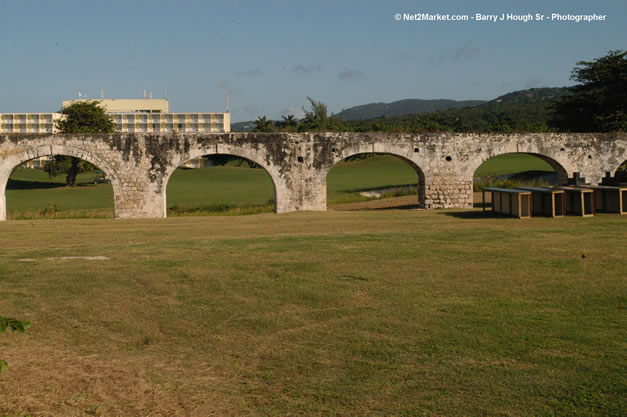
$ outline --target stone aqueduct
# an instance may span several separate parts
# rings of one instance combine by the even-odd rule
[[[275,193],[275,212],[280,213],[304,210],[326,210],[326,180],[329,170],[340,160],[356,154],[374,152],[391,154],[400,157],[415,169],[419,180],[419,203],[426,208],[472,208],[472,181],[475,170],[487,159],[504,153],[524,153],[536,155],[552,165],[563,182],[577,172],[589,182],[596,185],[607,172],[613,174],[627,158],[627,133],[602,134],[392,134],[370,133],[231,133],[227,134],[68,134],[64,135],[18,134],[0,136],[0,220],[6,220],[5,188],[12,169],[31,159],[46,155],[60,154],[78,157],[95,164],[107,174],[113,186],[115,217],[120,218],[166,218],[166,185],[175,169],[189,159],[209,154],[228,154],[246,158],[257,163],[267,171],[273,181]]]

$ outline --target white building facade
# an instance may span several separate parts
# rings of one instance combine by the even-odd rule
[[[167,99],[104,99],[98,101],[114,122],[116,131],[125,133],[146,132],[163,132],[226,133],[230,132],[230,113],[177,113],[169,112],[169,104]],[[65,117],[60,113],[6,113],[0,115],[0,133],[58,133],[54,122]],[[88,100],[79,99],[70,101],[63,101],[63,108],[75,103]]]
[[[10,113],[6,114],[0,114],[0,133],[56,133],[55,121],[62,118],[61,113]]]
[[[158,99],[146,98],[144,99],[105,99],[97,100],[114,122],[116,132],[127,133],[171,132],[216,133],[230,133],[230,113],[174,113],[169,111],[169,104],[167,99]],[[66,117],[60,113],[2,113],[0,117],[0,134],[7,133],[58,133],[55,122]],[[43,157],[27,162],[28,167],[40,168],[49,158]],[[199,160],[188,161],[185,166],[192,167],[200,167],[206,165],[200,157]],[[62,101],[63,108],[77,102],[92,101],[84,99]]]

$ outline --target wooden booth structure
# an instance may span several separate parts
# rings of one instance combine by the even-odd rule
[[[627,186],[606,186],[600,185],[598,186],[586,186],[584,187],[594,191],[595,199],[594,197],[595,207],[597,211],[609,212],[623,214],[627,213]]]
[[[566,192],[566,213],[579,216],[594,216],[596,211],[595,206],[594,190],[585,187],[565,186],[555,188]]]
[[[563,190],[553,188],[541,187],[518,187],[518,189],[531,192],[532,194],[531,214],[534,216],[563,217],[566,215],[566,192]]]
[[[491,188],[484,188],[482,192],[483,204],[483,211],[486,211],[485,196],[486,191],[491,193],[492,209],[493,212],[499,213],[519,218],[531,218],[532,197],[531,192],[523,190],[517,189]]]

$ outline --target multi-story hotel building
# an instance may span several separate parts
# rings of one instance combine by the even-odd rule
[[[115,124],[116,131],[132,133],[137,132],[196,132],[219,133],[230,132],[230,113],[174,113],[169,111],[169,104],[167,99],[99,99],[100,104],[112,118]],[[64,117],[59,113],[8,113],[0,115],[0,133],[56,133],[55,121]],[[81,99],[69,101],[63,101],[63,107],[67,107],[73,103],[86,100]]]
[[[105,99],[97,100],[114,122],[116,131],[125,133],[146,132],[192,132],[221,133],[230,132],[230,113],[174,113],[169,111],[169,104],[167,99],[158,99],[147,98],[143,99]],[[58,133],[54,122],[65,117],[60,113],[2,113],[0,117],[0,133]],[[40,167],[49,158],[44,157],[37,160],[29,161],[28,165],[32,167]],[[186,165],[192,167],[202,166],[203,162],[199,160],[189,161]],[[64,108],[76,102],[88,100],[79,99],[62,102]]]
[[[63,116],[59,113],[9,113],[7,114],[0,114],[0,133],[52,133],[56,132],[55,124],[54,122]]]

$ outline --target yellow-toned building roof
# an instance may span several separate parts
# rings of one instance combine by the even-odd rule
[[[167,99],[99,99],[100,105],[105,108],[107,113],[133,113],[137,112],[144,113],[169,113],[169,104]],[[63,100],[63,106],[64,108],[74,103],[79,102],[91,101],[93,100],[79,99],[74,100]]]

